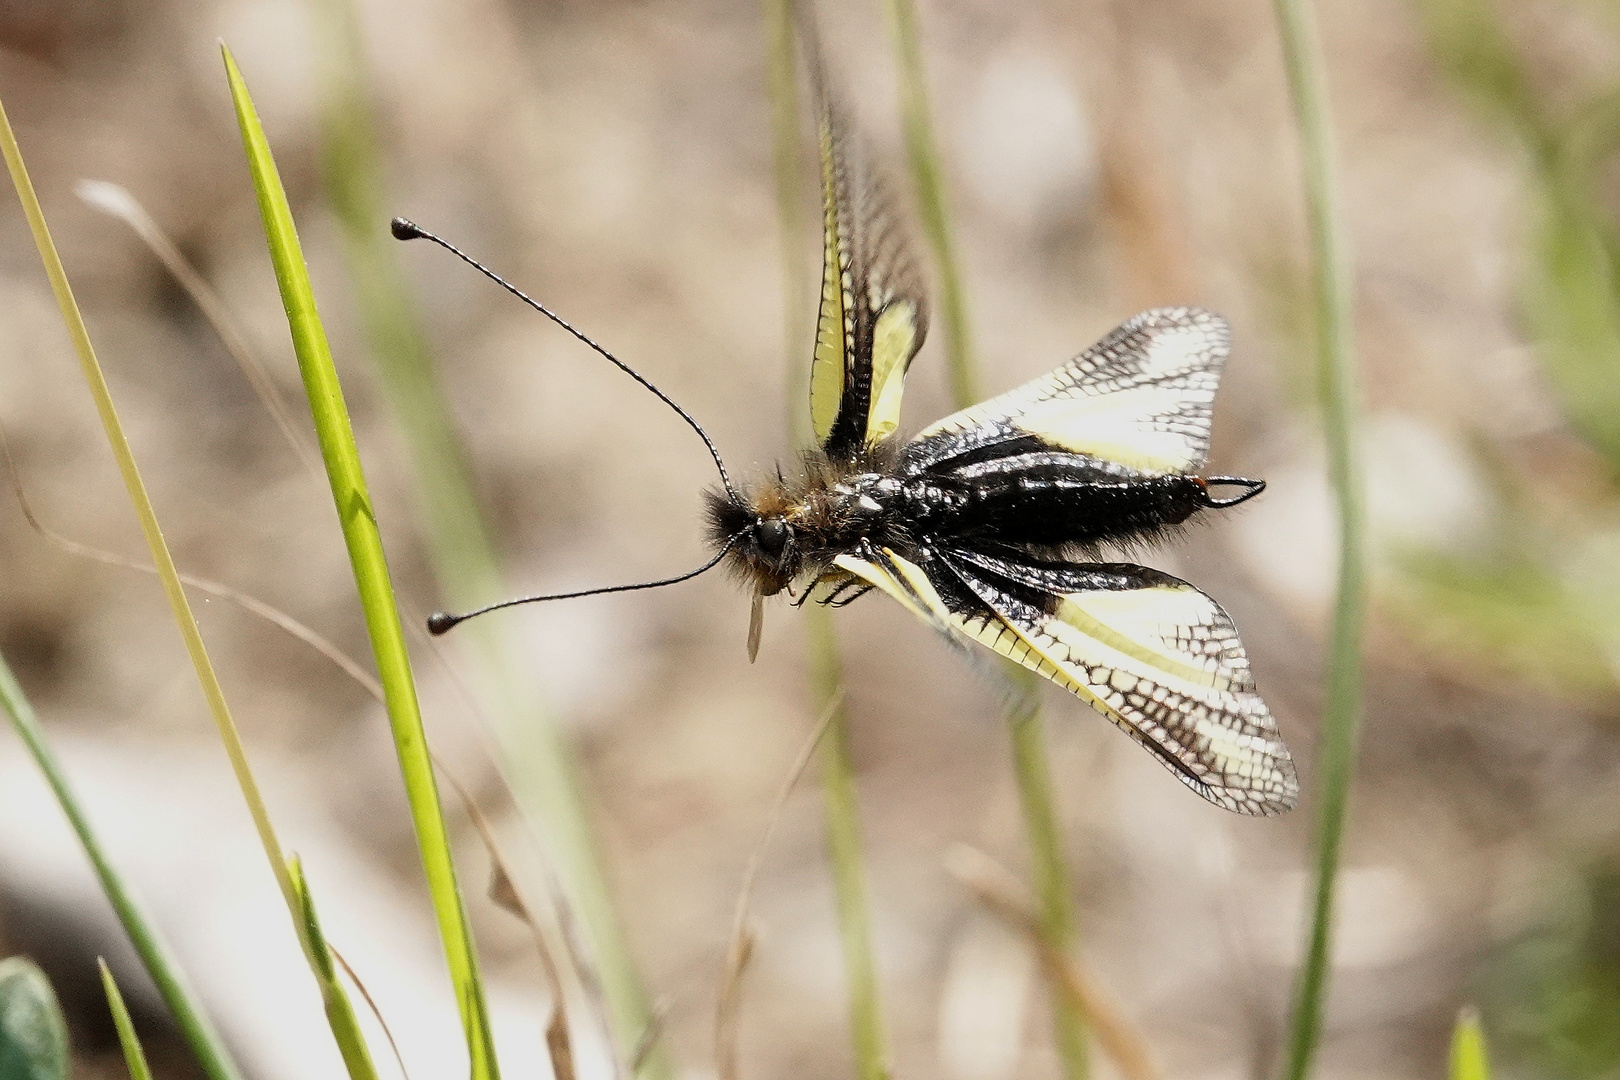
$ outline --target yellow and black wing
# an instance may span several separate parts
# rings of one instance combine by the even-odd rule
[[[837,567],[886,592],[924,620],[947,633],[970,638],[1076,694],[1153,752],[1177,777],[1208,801],[1242,814],[1271,815],[1293,808],[1299,791],[1293,763],[1267,707],[1257,693],[1248,661],[1231,620],[1215,601],[1186,582],[1148,568],[1124,564],[1047,563],[1016,555],[996,557],[968,551],[928,551],[911,560],[885,548],[838,557]]]
[[[894,206],[873,166],[869,153],[849,124],[841,107],[827,93],[816,62],[818,77],[818,139],[823,192],[824,274],[810,389],[813,431],[825,450],[834,457],[850,457],[864,445],[887,439],[898,426],[905,374],[926,334],[926,303],[916,264]]]
[[[1191,472],[1207,457],[1213,401],[1229,346],[1228,324],[1217,314],[1194,308],[1164,308],[1140,313],[1071,361],[1037,380],[944,418],[918,435],[907,447],[902,468],[914,472],[950,469],[953,460],[971,455],[971,461],[1036,450],[1082,456],[1094,467],[1126,479]]]

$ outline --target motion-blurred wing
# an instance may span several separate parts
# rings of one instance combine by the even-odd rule
[[[1115,564],[1050,564],[963,552],[935,553],[926,569],[883,548],[872,560],[844,554],[836,565],[887,592],[931,624],[966,636],[1075,693],[1149,749],[1187,785],[1211,802],[1239,813],[1269,815],[1293,808],[1299,789],[1292,760],[1263,701],[1257,695],[1247,659],[1230,619],[1213,600],[1189,584],[1145,567]]]
[[[997,397],[944,418],[918,435],[907,447],[902,467],[910,472],[951,468],[956,460],[980,461],[1016,453],[1066,453],[1092,459],[1097,469],[1127,478],[1189,472],[1200,466],[1207,456],[1212,406],[1222,366],[1229,352],[1229,330],[1221,316],[1195,308],[1164,308],[1143,312],[1055,371]]]
[[[840,107],[821,90],[818,130],[824,203],[824,277],[811,380],[811,409],[814,433],[832,457],[849,457],[865,443],[875,443],[891,435],[898,426],[905,373],[926,335],[926,304],[915,261],[890,201],[858,136],[851,129]]]

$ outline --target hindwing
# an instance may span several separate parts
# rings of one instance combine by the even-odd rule
[[[983,460],[1007,453],[1059,453],[1087,459],[1095,470],[1128,478],[1190,472],[1202,464],[1208,453],[1212,406],[1221,370],[1229,350],[1229,331],[1222,317],[1197,308],[1163,308],[1140,313],[1074,359],[1046,375],[999,396],[946,417],[920,433],[907,447],[902,466],[911,472],[948,469],[956,459]]]
[[[993,556],[967,551],[936,551],[920,563],[879,548],[868,558],[846,553],[836,566],[882,589],[935,627],[976,641],[1076,694],[1153,752],[1178,778],[1209,801],[1239,813],[1269,815],[1294,807],[1298,786],[1292,760],[1263,701],[1258,696],[1243,647],[1228,616],[1212,599],[1186,582],[1144,567],[1122,564],[1045,563],[1015,555]]]
[[[814,434],[832,458],[852,457],[864,444],[876,443],[890,436],[898,426],[905,373],[926,335],[926,301],[909,243],[866,148],[818,77],[818,136],[823,194],[824,273],[811,380],[811,410]]]

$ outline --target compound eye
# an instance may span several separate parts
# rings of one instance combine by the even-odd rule
[[[768,555],[774,558],[781,557],[791,534],[790,526],[780,518],[767,518],[760,522],[755,533],[761,549]]]

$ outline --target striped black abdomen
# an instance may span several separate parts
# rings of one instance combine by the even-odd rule
[[[1091,545],[1147,539],[1183,522],[1206,504],[1206,491],[1196,479],[1181,475],[1125,480],[1047,460],[1018,467],[979,471],[974,475],[920,477],[907,482],[902,490],[903,513],[923,535],[949,542],[1047,548],[1068,545]]]

